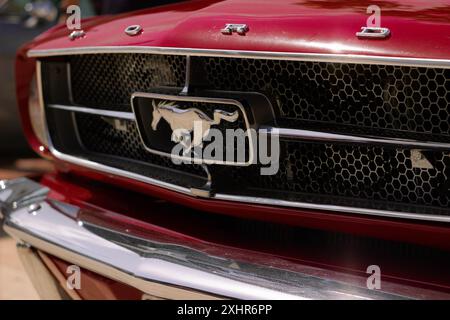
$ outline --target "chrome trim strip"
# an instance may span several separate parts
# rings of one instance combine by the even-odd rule
[[[450,150],[450,143],[443,143],[427,141],[421,141],[404,139],[382,138],[369,137],[352,135],[335,134],[321,131],[307,130],[287,128],[269,127],[263,127],[259,128],[268,134],[275,133],[283,138],[289,138],[309,141],[332,142],[346,143],[388,145],[408,147],[412,148],[435,149]],[[123,112],[83,107],[54,104],[49,104],[47,107],[55,109],[89,114],[127,120],[132,122],[136,120],[133,112]],[[175,97],[180,98],[180,96],[175,96],[139,93],[131,96],[145,96],[171,100]],[[216,99],[213,101],[225,103]],[[183,96],[180,100],[184,100],[185,97]],[[195,98],[199,100],[204,98]]]
[[[131,112],[109,111],[111,110],[98,109],[85,107],[75,106],[71,106],[56,104],[49,104],[48,107],[54,109],[63,110],[67,111],[83,113],[95,115],[108,117],[127,120],[131,121],[135,121],[135,115]]]
[[[42,105],[44,124],[47,135],[46,136],[46,148],[47,146],[51,152],[51,150],[50,146],[52,146],[52,143],[49,130],[48,127],[46,110],[43,90],[42,71],[42,65],[41,61],[37,60],[36,63],[36,73],[38,74],[37,79],[37,85],[39,92],[41,100],[40,102]]]
[[[450,216],[436,215],[430,215],[402,212],[384,210],[342,206],[334,205],[330,205],[316,204],[304,202],[296,202],[290,201],[255,197],[245,196],[240,196],[225,194],[216,194],[215,199],[219,200],[240,202],[261,205],[267,205],[305,209],[324,211],[339,212],[353,214],[378,216],[390,218],[397,218],[417,220],[450,223]]]
[[[260,129],[269,131],[268,133],[274,132],[281,137],[310,141],[331,142],[363,144],[391,145],[414,148],[450,150],[450,143],[445,143],[411,140],[405,139],[383,138],[368,137],[352,135],[348,135],[336,134],[318,131],[296,129],[268,127],[263,127]]]
[[[233,259],[233,251],[224,256],[213,253],[224,250],[215,250],[215,244],[210,244],[200,248],[188,243],[181,243],[180,238],[169,236],[162,232],[155,231],[143,237],[132,233],[119,231],[126,229],[126,220],[120,230],[106,227],[100,222],[91,223],[88,215],[79,215],[81,209],[76,206],[52,200],[47,197],[36,203],[41,209],[31,214],[24,208],[5,210],[4,230],[20,242],[24,242],[35,248],[91,271],[126,284],[140,290],[144,293],[170,299],[211,299],[223,297],[242,299],[389,299],[448,297],[448,294],[401,285],[387,283],[382,287],[386,291],[370,290],[365,287],[366,279],[319,268],[315,268],[283,260],[270,256],[271,263],[267,265]],[[36,187],[36,183],[25,178],[19,181],[7,182],[11,187],[1,191],[0,195],[8,191],[19,192],[25,195]],[[11,207],[10,199],[6,197],[0,204]],[[404,292],[405,296],[386,292]],[[256,252],[246,254],[258,256]],[[99,213],[96,219],[102,219]]]
[[[38,60],[36,63],[36,71],[35,69],[36,77],[36,84],[37,90],[39,106],[39,111],[41,115],[41,120],[44,128],[42,129],[44,130],[43,134],[45,135],[47,130],[47,122],[45,114],[45,107],[43,94],[42,85],[42,79],[41,64]],[[39,141],[44,144],[48,144],[48,135],[43,137],[39,138],[36,132],[34,132],[38,141]],[[44,140],[45,141],[40,141],[40,139]]]
[[[349,63],[374,64],[423,67],[450,68],[450,60],[446,59],[411,58],[347,54],[332,54],[310,53],[284,52],[231,50],[187,48],[165,47],[135,46],[101,46],[97,47],[86,47],[55,49],[33,50],[28,51],[27,55],[34,58],[56,56],[82,54],[119,53],[139,53],[156,54],[179,55],[200,56],[241,58],[258,59],[283,60],[290,60],[320,62]]]
[[[190,189],[151,178],[147,177],[127,171],[118,169],[111,167],[89,160],[76,157],[62,153],[56,150],[53,146],[49,146],[49,150],[57,159],[94,170],[123,177],[132,179],[152,185],[160,187],[185,194],[192,195]]]
[[[191,73],[191,69],[192,61],[191,63],[191,58],[188,54],[188,56],[186,56],[186,64],[185,79],[185,83],[183,88],[181,92],[180,93],[181,95],[185,95],[189,94],[190,85]]]
[[[68,99],[71,104],[74,104],[73,94],[72,85],[71,69],[71,65],[70,63],[66,63],[67,80],[68,92],[69,96]]]

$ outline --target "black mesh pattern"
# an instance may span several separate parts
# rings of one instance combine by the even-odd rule
[[[324,195],[400,203],[432,206],[446,208],[450,207],[450,154],[446,152],[423,152],[434,167],[429,169],[412,167],[410,150],[375,147],[304,143],[288,141],[281,141],[281,148],[282,152],[279,172],[273,176],[260,176],[258,167],[249,170],[233,169],[233,178],[238,184],[254,190],[277,191],[284,191],[301,194]]]
[[[92,108],[100,108],[119,111],[131,111],[130,101],[132,93],[139,92],[147,92],[156,87],[168,86],[173,87],[184,87],[186,64],[186,56],[170,56],[142,54],[98,54],[96,55],[76,55],[70,58],[71,82],[73,99],[75,104]]]
[[[135,123],[131,121],[125,121],[121,123],[126,126],[126,131],[116,129],[113,125],[101,117],[84,114],[77,114],[76,119],[82,145],[90,152],[117,157],[121,157],[125,161],[129,160],[142,162],[193,174],[203,176],[205,171],[197,165],[175,165],[169,157],[164,157],[153,154],[145,150],[144,146],[141,140]]]
[[[446,135],[450,141],[450,69],[423,68],[395,66],[312,62],[207,57],[203,58],[206,81],[210,87],[219,90],[264,92],[277,108],[281,118],[349,125],[370,129],[388,129],[408,132]]]

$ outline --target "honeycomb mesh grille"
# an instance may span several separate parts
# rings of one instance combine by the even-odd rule
[[[170,158],[156,155],[146,151],[140,138],[136,124],[132,121],[123,121],[122,124],[127,130],[118,130],[112,124],[100,117],[86,114],[77,114],[76,119],[82,145],[90,152],[113,156],[159,166],[163,168],[168,168],[201,176],[205,172],[197,165],[175,165]]]
[[[147,92],[156,87],[184,87],[186,64],[186,58],[182,56],[170,56],[139,54],[101,54],[99,55],[76,55],[70,58],[71,81],[73,100],[75,104],[92,108],[100,108],[118,111],[131,111],[130,101],[132,93],[139,92]]]
[[[450,152],[423,152],[432,164],[434,168],[416,168],[412,166],[410,150],[397,149],[369,146],[352,146],[281,141],[280,147],[282,152],[279,172],[273,176],[262,176],[258,173],[259,168],[246,169],[238,168],[227,173],[237,184],[250,189],[268,192],[277,191],[284,191],[294,193],[331,196],[429,206],[446,208],[450,207]]]
[[[407,132],[443,135],[450,139],[450,69],[423,68],[395,66],[289,61],[204,57],[203,61],[207,82],[211,88],[219,90],[264,92],[278,109],[280,118],[356,126],[360,128],[397,130]]]

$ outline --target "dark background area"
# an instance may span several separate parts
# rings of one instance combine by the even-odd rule
[[[23,135],[16,104],[14,69],[14,62],[17,49],[51,27],[59,23],[64,23],[67,17],[66,10],[69,5],[80,5],[82,18],[86,18],[99,15],[116,14],[150,7],[179,2],[181,0],[149,0],[145,1],[127,0],[0,0],[0,156],[3,160],[7,158],[26,157],[34,156]]]

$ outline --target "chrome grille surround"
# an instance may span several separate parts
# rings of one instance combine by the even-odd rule
[[[411,212],[398,212],[386,210],[361,208],[355,207],[348,207],[341,205],[325,205],[310,203],[305,203],[298,201],[294,201],[246,196],[240,196],[229,194],[219,194],[214,195],[216,199],[239,201],[263,204],[277,205],[304,208],[327,210],[342,212],[376,215],[426,220],[439,221],[450,221],[449,216],[438,214],[437,215],[431,214],[424,215]],[[136,179],[136,175],[131,174],[112,168],[106,167],[106,168],[83,159],[75,158],[69,155],[64,155],[53,149],[55,156],[62,158],[67,161],[83,163],[83,165],[90,167],[94,167],[103,171],[111,172],[120,175],[135,177]],[[164,183],[159,183],[159,181],[150,181],[144,177],[139,177],[139,180],[154,184],[160,185],[164,187],[187,193],[186,190],[178,186],[164,185]],[[404,144],[405,140],[385,139],[393,142],[393,144],[400,145]],[[440,61],[433,61],[432,64],[445,65],[447,69],[449,66],[448,62]],[[383,57],[375,57],[373,61],[382,62]],[[408,142],[413,144],[418,141],[412,140]],[[445,144],[438,146],[447,149]],[[342,57],[342,61],[346,61],[346,57]],[[68,52],[61,52],[62,56]],[[333,56],[331,60],[338,59]],[[383,143],[383,139],[380,139],[380,143]],[[323,59],[323,55],[319,58]],[[423,66],[420,62],[419,65]]]

